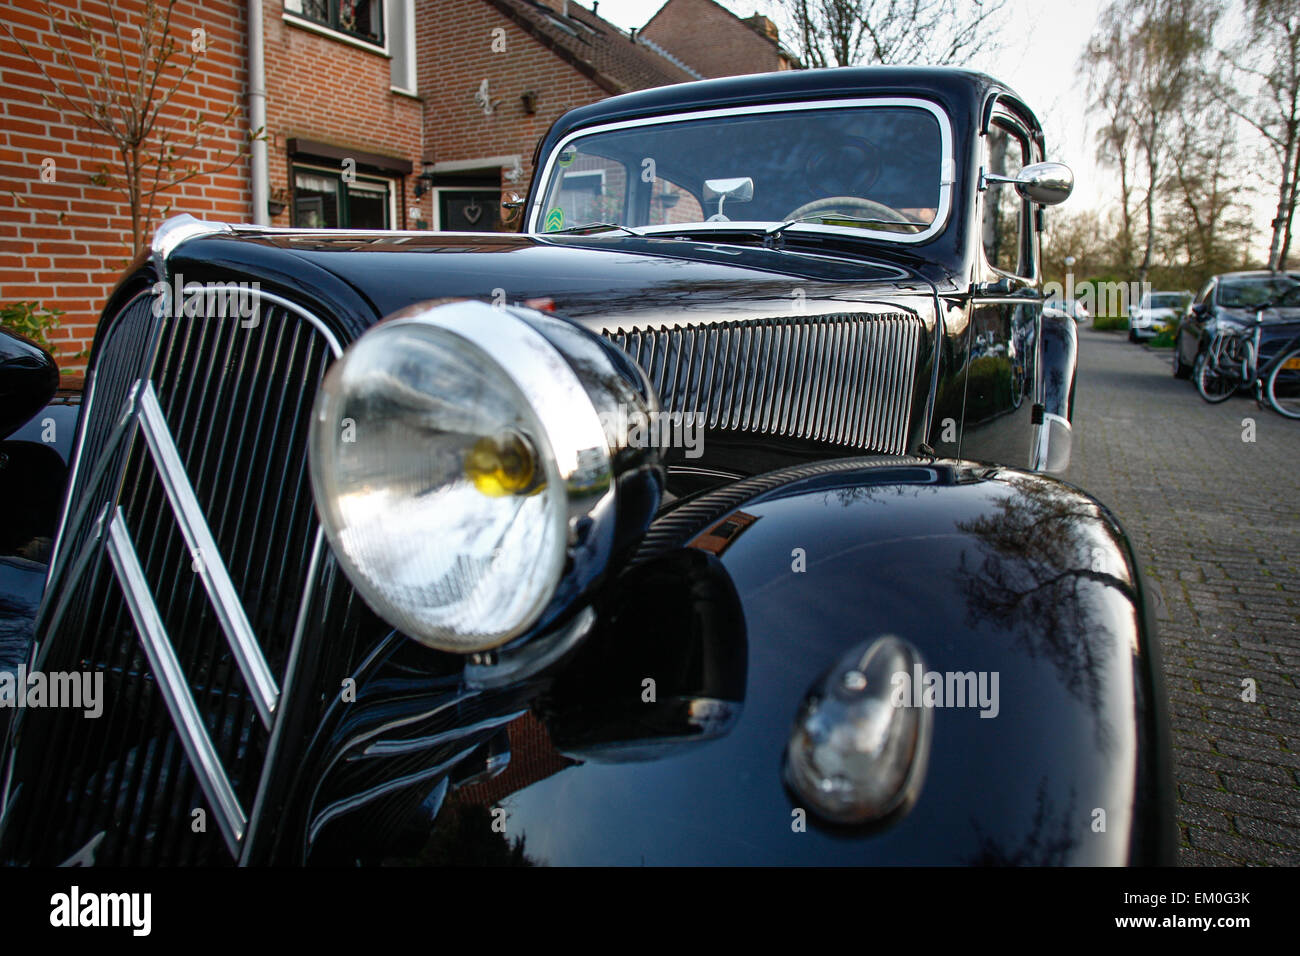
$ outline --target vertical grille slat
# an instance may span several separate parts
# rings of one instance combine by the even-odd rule
[[[857,313],[788,317],[679,326],[672,329],[626,328],[604,333],[646,371],[665,412],[702,413],[707,429],[803,438],[859,450],[893,454],[906,452],[923,324],[917,315],[898,313]]]
[[[59,562],[71,560],[96,533],[96,520],[105,507],[120,508],[149,590],[218,758],[245,813],[252,808],[269,738],[165,494],[154,457],[139,433],[112,453],[99,480],[90,481],[137,380],[152,387],[199,507],[220,553],[209,557],[223,563],[267,664],[280,685],[317,530],[307,471],[307,432],[312,401],[335,351],[331,335],[294,309],[263,297],[254,325],[211,301],[195,315],[154,315],[152,296],[141,295],[105,324],[97,349],[83,421],[79,470],[71,492],[70,522],[61,538]],[[193,833],[190,812],[207,804],[152,674],[119,582],[102,550],[88,566],[57,632],[45,635],[44,670],[104,673],[104,714],[87,721],[76,710],[34,710],[24,715],[23,740],[15,752],[23,793],[5,833],[4,859],[45,865],[61,863],[102,832],[96,863],[143,865],[233,862],[209,808],[208,833]]]

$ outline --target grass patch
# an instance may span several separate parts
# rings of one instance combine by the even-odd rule
[[[1128,316],[1103,316],[1099,315],[1094,318],[1093,329],[1100,331],[1127,331],[1129,327]]]

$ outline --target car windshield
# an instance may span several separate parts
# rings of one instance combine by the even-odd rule
[[[883,234],[895,238],[928,236],[942,227],[944,139],[937,113],[921,106],[883,104],[779,111],[755,111],[597,131],[568,141],[549,163],[540,208],[534,209],[533,231],[556,232],[598,223],[637,228],[740,222],[771,225],[802,219],[852,231]]]
[[[1220,304],[1226,307],[1247,308],[1258,308],[1262,306],[1300,306],[1300,281],[1288,276],[1278,276],[1221,281],[1219,288],[1218,299]]]
[[[1148,300],[1145,306],[1150,309],[1181,309],[1185,307],[1189,298],[1185,293],[1153,293]]]

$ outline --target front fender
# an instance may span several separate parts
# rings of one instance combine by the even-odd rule
[[[749,480],[688,502],[660,519],[636,561],[607,592],[596,632],[510,730],[511,764],[496,780],[437,797],[429,842],[396,850],[389,860],[464,863],[496,839],[511,860],[557,864],[1066,864],[1107,865],[1172,863],[1176,843],[1160,665],[1131,548],[1112,516],[1096,501],[1055,479],[1016,470],[946,462],[879,463],[863,460],[825,463]],[[782,756],[805,691],[849,648],[886,633],[905,638],[919,651],[927,671],[981,673],[998,692],[977,706],[935,708],[928,766],[914,807],[883,827],[848,829],[821,825],[782,782]]]

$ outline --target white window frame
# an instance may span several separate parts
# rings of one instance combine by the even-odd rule
[[[290,11],[285,6],[282,10],[282,20],[295,27],[327,37],[370,52],[390,57],[389,47],[390,25],[388,18],[387,0],[384,1],[384,45],[377,45],[347,33],[336,30],[315,20],[298,15]]]
[[[408,87],[394,83],[390,84],[390,91],[410,96],[418,96],[418,81],[415,28],[416,16],[414,0],[385,0],[385,41],[389,50],[400,44],[406,58]],[[391,40],[397,20],[392,15],[393,8],[402,7],[402,35],[395,40]]]

